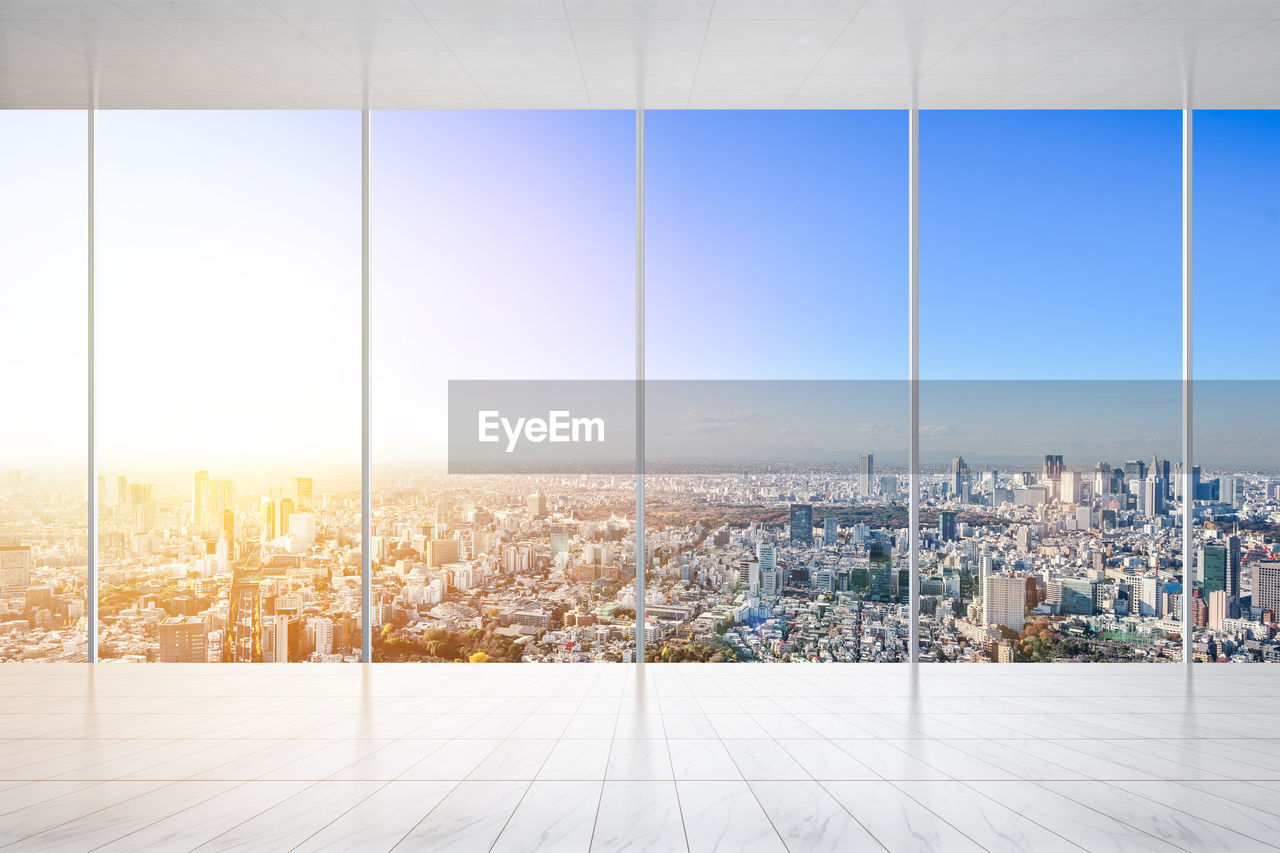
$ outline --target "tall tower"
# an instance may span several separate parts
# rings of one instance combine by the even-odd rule
[[[1239,535],[1232,535],[1225,538],[1224,543],[1226,550],[1226,591],[1232,598],[1239,598],[1242,592],[1241,587],[1241,545]]]
[[[282,498],[278,503],[277,522],[275,526],[275,532],[277,536],[287,536],[290,532],[290,528],[289,521],[290,517],[295,511],[295,506],[293,501],[288,498]]]
[[[970,469],[962,456],[953,457],[951,480],[952,492],[962,501],[968,502],[968,490],[970,475]]]
[[[294,481],[294,500],[295,510],[300,513],[312,512],[314,508],[313,499],[313,482],[311,477],[297,477]]]
[[[859,460],[859,465],[858,486],[860,495],[864,498],[869,498],[871,495],[871,485],[873,481],[874,469],[874,461],[873,454],[861,454]]]
[[[227,510],[234,511],[234,485],[232,480],[208,480],[208,502],[205,509],[206,527],[203,535],[217,537],[222,534],[224,514]]]
[[[790,504],[790,540],[793,544],[799,543],[813,545],[813,525],[812,504]]]
[[[205,470],[197,470],[194,475],[191,526],[202,533],[209,528],[208,511],[210,495],[209,490],[209,472]]]

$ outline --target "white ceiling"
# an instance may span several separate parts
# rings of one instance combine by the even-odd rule
[[[903,108],[915,98],[921,108],[1182,108],[1261,108],[1280,107],[1280,0],[110,0],[0,0],[0,107],[15,108],[193,108],[634,108],[640,98],[651,108]]]

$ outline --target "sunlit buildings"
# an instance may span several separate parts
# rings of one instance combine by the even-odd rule
[[[31,551],[30,546],[0,544],[0,594],[10,595],[19,593],[31,584]]]
[[[985,624],[999,625],[1014,631],[1021,631],[1025,623],[1027,580],[1026,576],[997,574],[986,578],[983,606]]]

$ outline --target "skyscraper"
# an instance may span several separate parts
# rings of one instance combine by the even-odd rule
[[[1045,454],[1042,472],[1042,482],[1047,482],[1058,479],[1061,475],[1064,469],[1062,454]]]
[[[1123,469],[1125,480],[1143,480],[1146,476],[1146,464],[1140,460],[1129,460],[1125,462]]]
[[[939,515],[938,527],[939,539],[943,541],[954,541],[958,538],[957,529],[957,519],[958,513],[953,511],[942,510]]]
[[[321,655],[329,655],[333,653],[335,642],[335,634],[333,620],[327,617],[317,617],[312,620],[311,624],[314,636],[315,651]]]
[[[761,573],[775,570],[777,565],[776,560],[776,548],[773,544],[767,543],[759,543],[756,549],[757,559],[760,564]]]
[[[1074,504],[1080,502],[1082,493],[1082,486],[1080,472],[1073,470],[1063,470],[1059,476],[1059,498],[1061,502]]]
[[[234,483],[229,480],[213,480],[208,478],[208,471],[198,471],[195,476],[196,500],[193,500],[193,523],[199,535],[205,538],[219,538],[222,534],[224,514],[227,510],[234,511]]]
[[[799,543],[813,545],[813,523],[812,504],[790,504],[790,541],[794,544]]]
[[[968,502],[969,467],[962,456],[953,457],[951,480],[952,493],[957,496],[959,500]]]
[[[1163,600],[1164,591],[1162,581],[1157,577],[1144,577],[1140,579],[1139,603],[1138,610],[1140,617],[1159,617],[1163,615]]]
[[[1199,572],[1203,585],[1203,594],[1206,599],[1214,591],[1221,590],[1226,592],[1228,581],[1228,548],[1222,545],[1203,545],[1199,552]]]
[[[1222,625],[1222,620],[1228,616],[1228,593],[1224,590],[1215,590],[1208,596],[1208,612],[1206,626],[1212,630],[1219,630]]]
[[[191,522],[192,526],[203,534],[206,528],[206,513],[210,498],[209,489],[209,472],[205,470],[197,470],[194,475]]]
[[[861,454],[859,460],[859,468],[858,483],[859,493],[863,498],[867,498],[871,497],[871,493],[874,471],[874,461],[873,454]]]
[[[269,542],[276,537],[275,528],[275,503],[267,496],[260,497],[259,514],[259,520],[261,527],[261,538],[264,543]]]
[[[1243,478],[1235,476],[1225,476],[1219,478],[1219,499],[1237,509],[1243,507]]]
[[[984,597],[984,617],[986,624],[1001,625],[1016,631],[1021,631],[1025,624],[1025,619],[1027,592],[1027,577],[1020,575],[991,575],[986,582],[986,591]]]
[[[1231,598],[1238,598],[1242,595],[1241,572],[1241,550],[1239,537],[1234,534],[1223,539],[1226,550],[1226,591]]]
[[[1112,475],[1112,467],[1109,463],[1099,462],[1096,467],[1094,477],[1094,492],[1100,495],[1113,493],[1114,489],[1114,479]]]
[[[294,499],[296,511],[302,513],[312,512],[314,508],[313,499],[313,482],[311,477],[296,477],[294,481]]]
[[[1165,491],[1164,484],[1152,474],[1143,481],[1143,508],[1147,517],[1156,517],[1164,514],[1164,499]]]
[[[838,539],[838,520],[834,517],[828,517],[823,520],[823,542],[824,546],[836,546]]]
[[[294,503],[290,498],[282,498],[278,501],[277,508],[277,515],[275,527],[276,536],[287,536],[290,532],[290,519],[295,510]]]

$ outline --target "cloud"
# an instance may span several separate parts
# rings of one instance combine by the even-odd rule
[[[682,416],[683,425],[675,428],[671,432],[678,434],[714,434],[744,428],[761,419],[758,412],[744,410],[727,412],[687,412]]]
[[[932,436],[949,435],[954,433],[954,429],[946,425],[922,425],[920,428],[920,434],[923,436]]]

